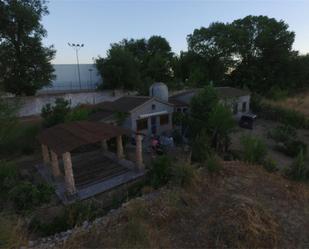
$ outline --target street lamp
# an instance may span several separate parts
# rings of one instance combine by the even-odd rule
[[[80,89],[82,88],[81,85],[80,71],[79,64],[79,59],[78,54],[79,48],[80,50],[83,46],[84,48],[84,44],[80,44],[68,43],[68,45],[74,49],[76,53],[77,63],[78,74],[79,82]]]

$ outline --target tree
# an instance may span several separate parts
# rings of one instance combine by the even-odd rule
[[[126,49],[122,47],[117,45],[113,45],[109,51],[106,58],[98,58],[96,61],[96,65],[98,70],[101,74],[104,81],[105,86],[103,87],[114,89],[120,88],[127,89],[131,90],[140,86],[141,82],[138,63],[131,52]]]
[[[235,126],[235,121],[232,114],[231,110],[227,107],[220,103],[218,103],[213,109],[209,115],[208,123],[209,129],[212,135],[212,147],[213,147],[218,151],[222,152],[227,151],[230,144],[230,139],[229,135],[232,131]]]
[[[189,124],[191,137],[191,139],[194,145],[195,141],[201,144],[201,138],[209,137],[203,142],[208,144],[218,152],[223,152],[227,150],[230,141],[229,136],[235,124],[230,108],[220,103],[216,90],[211,86],[207,86],[202,91],[192,98],[190,106],[191,110],[191,115]]]
[[[141,92],[145,92],[145,88],[148,92],[148,86],[155,81],[163,81],[168,84],[173,79],[173,70],[174,56],[168,43],[165,38],[158,36],[153,36],[148,39],[131,39],[129,40],[125,39],[117,43],[112,44],[110,49],[108,50],[107,57],[97,59],[96,64],[99,72],[104,80],[105,87],[112,88],[136,89]]]
[[[203,27],[199,29],[194,30],[193,34],[188,36],[188,47],[190,52],[201,58],[198,62],[199,67],[194,66],[194,68],[203,68],[203,72],[207,72],[207,77],[204,76],[204,80],[211,80],[218,84],[227,84],[240,87],[249,87],[252,91],[264,94],[268,92],[271,86],[286,87],[292,84],[287,78],[290,67],[289,61],[291,57],[296,55],[292,50],[295,34],[288,30],[288,25],[283,21],[277,21],[276,19],[265,16],[248,16],[244,18],[236,20],[231,23],[213,23],[207,28]],[[192,69],[189,74],[196,74]]]
[[[17,103],[10,103],[0,95],[0,144],[3,144],[8,137],[12,134],[12,132],[16,127],[18,123],[17,115],[18,107]]]
[[[54,57],[55,53],[52,47],[44,47],[42,44],[42,38],[46,37],[47,33],[40,22],[43,16],[49,13],[44,0],[2,0],[0,3],[0,56],[1,60],[0,65],[0,85],[5,91],[20,95],[34,95],[36,91],[44,86],[49,85],[53,77],[53,68],[50,62]]]

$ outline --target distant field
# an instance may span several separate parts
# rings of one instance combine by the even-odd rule
[[[307,116],[309,116],[309,90],[307,90],[307,91],[280,101],[272,101],[271,103],[275,105],[278,105],[282,107],[287,108],[301,112]]]

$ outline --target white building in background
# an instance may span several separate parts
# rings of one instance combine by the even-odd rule
[[[96,89],[97,85],[101,83],[102,79],[99,74],[95,65],[95,64],[79,64],[80,74],[80,82],[79,84],[78,68],[76,64],[53,64],[55,70],[53,75],[57,76],[49,87],[45,87],[38,92],[39,93],[65,92],[84,90],[92,90]]]

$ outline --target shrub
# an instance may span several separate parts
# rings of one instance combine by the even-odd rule
[[[71,110],[69,101],[66,100],[62,98],[57,98],[55,102],[55,105],[47,104],[42,108],[41,112],[41,116],[43,119],[43,126],[46,127],[50,127],[60,123],[64,123],[66,116],[70,111]]]
[[[53,191],[54,190],[50,187],[42,184],[37,187],[29,182],[27,181],[23,181],[17,185],[12,189],[9,192],[9,198],[13,203],[16,210],[21,211],[28,211],[34,208],[34,207],[50,201]]]
[[[257,96],[253,96],[251,103],[251,107],[254,112],[258,113],[260,117],[282,123],[297,128],[302,128],[309,129],[309,119],[303,114],[294,110],[284,108],[267,103]]]
[[[17,172],[15,164],[11,163],[12,162],[0,161],[0,193],[4,193],[15,185],[17,180]]]
[[[269,132],[268,131],[268,136],[277,142],[285,142],[295,138],[297,135],[295,128],[289,125],[281,125],[279,126],[278,126]]]
[[[155,188],[157,188],[163,185],[168,183],[168,182],[171,178],[171,169],[172,163],[170,159],[166,156],[160,156],[153,161],[151,169],[149,173],[150,185],[154,187]]]
[[[301,141],[295,140],[291,140],[277,146],[277,149],[287,155],[287,156],[294,157],[298,155],[300,151],[304,151],[303,152],[305,155],[307,150],[307,145]]]
[[[267,158],[263,164],[264,169],[265,169],[269,172],[274,172],[278,171],[277,165],[276,161],[270,158]]]
[[[188,186],[191,184],[194,177],[195,173],[193,166],[189,164],[182,162],[184,163],[180,163],[173,165],[171,175],[171,181],[175,184],[182,187]]]
[[[78,121],[87,120],[88,116],[89,118],[90,111],[87,109],[80,107],[76,107],[65,116],[65,122],[69,122]]]
[[[298,180],[302,180],[309,179],[309,176],[308,167],[306,167],[305,156],[304,152],[301,149],[294,161],[289,168],[288,168],[286,172],[288,177],[289,176],[291,179]]]
[[[107,211],[97,203],[93,201],[90,202],[76,202],[66,207],[61,214],[53,218],[52,222],[47,222],[36,216],[31,220],[28,229],[32,232],[34,232],[42,236],[49,236],[72,228],[77,225],[80,226],[85,221],[93,221],[97,217],[103,216]]]
[[[36,137],[38,133],[40,128],[39,125],[33,124],[20,124],[16,126],[15,126],[8,135],[7,135],[5,139],[0,142],[0,153],[4,156],[8,156],[12,157],[14,155],[27,154],[25,155],[31,154],[34,152],[37,145]]]
[[[241,137],[241,143],[243,147],[243,159],[248,162],[251,163],[262,164],[264,161],[265,157],[267,153],[266,146],[262,140],[258,138],[248,135]]]
[[[206,161],[206,165],[207,169],[210,173],[214,173],[219,172],[222,168],[222,164],[221,164],[216,156],[212,156]]]
[[[211,148],[209,138],[206,132],[207,131],[202,131],[195,139],[193,142],[192,151],[192,160],[194,161],[201,162],[205,162],[209,156],[213,153]]]

